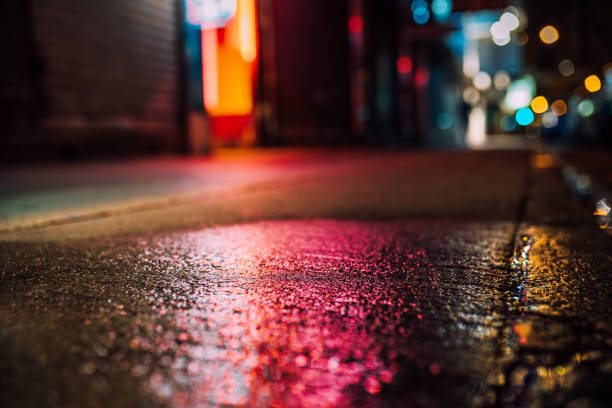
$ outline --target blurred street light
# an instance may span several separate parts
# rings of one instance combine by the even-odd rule
[[[531,105],[531,109],[532,109],[534,113],[539,113],[537,114],[544,113],[548,108],[548,102],[544,96],[537,96],[532,100]]]
[[[556,28],[550,25],[547,25],[540,30],[539,35],[541,40],[546,44],[551,44],[557,41],[559,37],[559,34]]]
[[[558,69],[561,74],[562,75],[566,77],[573,75],[575,71],[574,66],[574,65],[571,60],[567,59],[565,59],[559,63],[558,68]]]
[[[558,116],[551,112],[546,112],[542,117],[542,123],[545,128],[552,128],[556,127],[559,121]]]
[[[502,91],[507,88],[510,83],[510,78],[507,72],[505,71],[498,71],[494,76],[493,83],[494,81],[494,85],[497,90]]]
[[[526,126],[530,124],[534,121],[534,114],[533,112],[530,108],[527,107],[520,109],[515,114],[516,121],[519,125]]]
[[[584,81],[585,88],[590,92],[596,92],[600,90],[601,88],[601,81],[598,76],[594,75],[589,75]]]
[[[551,112],[557,116],[563,116],[567,111],[567,106],[565,102],[561,99],[559,99],[554,101],[551,105]]]
[[[491,78],[488,73],[482,71],[475,75],[473,82],[475,87],[479,90],[484,91],[490,88],[491,86]]]
[[[578,110],[579,114],[583,117],[587,117],[591,116],[594,112],[594,106],[593,102],[589,99],[585,99],[578,104]]]

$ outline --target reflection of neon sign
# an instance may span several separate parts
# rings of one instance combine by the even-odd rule
[[[186,17],[187,23],[205,28],[210,28],[223,27],[227,24],[228,20],[232,18],[236,12],[237,6],[237,0],[186,0],[185,4],[186,10]]]

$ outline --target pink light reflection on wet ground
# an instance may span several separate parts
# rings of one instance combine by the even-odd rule
[[[183,307],[169,308],[164,304],[157,305],[162,313],[169,312],[175,323],[175,341],[179,344],[170,362],[171,379],[154,373],[149,385],[160,396],[171,400],[174,406],[226,405],[237,406],[349,406],[365,404],[381,405],[386,391],[394,394],[394,400],[409,403],[416,397],[406,391],[432,382],[446,368],[440,358],[444,333],[429,323],[427,313],[432,301],[421,294],[424,289],[427,296],[443,295],[438,282],[440,278],[426,252],[419,246],[418,231],[424,226],[407,226],[401,223],[361,223],[314,220],[266,222],[219,228],[161,238],[146,250],[144,257],[174,254],[169,276],[178,276],[182,273],[195,273],[201,276]],[[402,385],[402,381],[413,381],[409,386]],[[453,260],[437,259],[452,264]]]

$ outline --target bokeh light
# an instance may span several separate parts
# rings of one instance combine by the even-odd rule
[[[539,34],[541,41],[545,43],[546,44],[551,44],[555,42],[559,39],[559,34],[556,28],[550,25],[547,25],[540,30]]]
[[[594,103],[589,99],[585,99],[578,104],[578,110],[579,114],[583,117],[587,117],[591,116],[594,112]]]
[[[444,22],[450,18],[452,10],[452,0],[432,0],[431,7],[434,17],[437,21]]]
[[[463,98],[466,103],[473,106],[474,105],[478,102],[480,98],[480,94],[478,90],[475,88],[470,86],[470,87],[465,88],[463,92]]]
[[[601,88],[601,81],[597,75],[589,75],[584,81],[585,88],[590,92],[596,92],[600,90]]]
[[[400,74],[407,74],[411,72],[413,65],[411,58],[410,58],[406,56],[403,56],[397,59],[397,69]]]
[[[496,45],[500,46],[504,46],[508,44],[509,43],[511,39],[510,35],[509,35],[505,37],[493,37],[493,41]]]
[[[430,14],[428,10],[427,9],[420,8],[418,11],[413,14],[413,18],[416,23],[419,24],[424,24],[429,20]]]
[[[546,128],[553,128],[557,126],[559,120],[557,116],[553,113],[551,112],[546,112],[542,117],[542,125]]]
[[[499,71],[494,75],[493,82],[496,89],[501,91],[507,88],[510,83],[510,78],[507,72],[505,71]]]
[[[424,0],[414,0],[411,5],[413,16],[413,20],[418,24],[424,24],[428,21],[430,17],[430,13],[427,7],[427,2]]]
[[[491,86],[491,78],[489,74],[483,71],[482,71],[475,75],[473,82],[476,88],[482,91],[489,89]]]
[[[518,8],[513,6],[509,6],[504,9],[504,13],[509,13],[517,17],[518,21],[519,22],[518,27],[523,27],[525,26],[527,22],[526,13],[520,8]]]
[[[505,131],[509,132],[515,130],[517,126],[516,122],[513,115],[505,115],[501,118],[500,123],[500,127]]]
[[[530,108],[527,107],[520,109],[516,112],[515,117],[516,121],[519,125],[526,126],[530,124],[534,121],[534,114],[533,112]]]
[[[567,106],[564,100],[560,99],[554,101],[551,105],[551,112],[557,116],[562,116],[567,113]]]
[[[575,71],[573,62],[569,59],[565,59],[559,63],[558,68],[560,74],[566,77],[573,75]]]
[[[490,30],[489,30],[493,41],[496,45],[500,46],[504,46],[510,42],[510,32],[499,20],[491,25]]]
[[[543,96],[536,96],[531,102],[531,109],[532,109],[534,113],[538,113],[539,114],[545,112],[548,108],[548,103],[547,99]]]
[[[514,14],[508,11],[503,13],[499,20],[503,27],[509,31],[513,31],[519,27],[519,21],[518,17]]]
[[[518,30],[513,33],[513,39],[516,44],[520,46],[524,46],[528,41],[528,34],[523,30]]]
[[[348,23],[348,27],[350,32],[354,34],[358,34],[358,33],[362,32],[363,28],[364,25],[363,20],[360,16],[353,16],[349,18]]]
[[[493,38],[504,38],[509,36],[510,35],[509,30],[505,27],[504,27],[500,21],[496,21],[498,22],[493,23],[490,28],[490,33]]]
[[[491,25],[489,30],[494,43],[499,46],[504,46],[510,43],[512,32],[518,28],[520,24],[519,18],[517,14],[519,12],[514,8],[507,8],[505,12],[500,16],[499,20],[495,22]]]
[[[427,2],[424,0],[413,0],[411,4],[411,9],[413,13],[418,9],[421,8],[427,8]]]
[[[443,130],[447,130],[451,128],[453,124],[453,119],[451,115],[447,112],[443,112],[438,115],[436,119],[436,123],[439,129]]]
[[[428,83],[430,76],[429,71],[424,67],[423,67],[416,70],[414,79],[415,83],[415,84],[418,88],[422,88]]]

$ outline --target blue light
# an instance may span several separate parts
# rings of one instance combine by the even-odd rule
[[[418,24],[424,24],[429,20],[430,16],[430,15],[429,11],[425,8],[419,8],[413,13],[413,17],[414,21]]]
[[[515,115],[516,121],[519,125],[526,126],[530,124],[534,121],[534,116],[533,112],[530,108],[526,107],[517,111]]]
[[[447,112],[442,112],[437,116],[436,121],[438,127],[442,130],[447,130],[451,128],[453,124],[453,119],[451,115]]]
[[[412,4],[411,5],[411,9],[413,13],[416,12],[417,9],[422,8],[427,8],[427,4],[425,0],[413,0]]]
[[[411,8],[413,13],[413,17],[414,21],[418,24],[424,24],[428,21],[430,17],[430,13],[427,7],[427,3],[423,0],[414,0],[411,5]]]
[[[452,9],[452,0],[433,0],[431,7],[435,20],[442,22],[446,21],[450,18]]]

